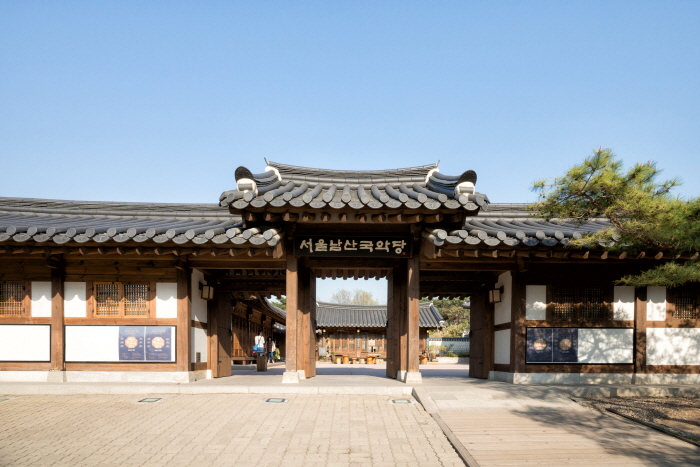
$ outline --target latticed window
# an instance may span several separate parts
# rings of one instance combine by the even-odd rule
[[[94,293],[95,302],[94,311],[95,316],[100,317],[146,318],[150,316],[149,303],[149,288],[148,284],[142,283],[128,283],[113,282],[109,283],[96,283]]]
[[[550,308],[551,310],[551,319],[556,320],[606,320],[611,318],[611,306],[609,298],[607,295],[608,291],[602,287],[584,287],[556,286],[552,288]]]
[[[690,287],[681,287],[672,290],[674,307],[673,312],[673,317],[677,319],[700,319],[700,315],[698,307],[698,295],[697,291]]]
[[[0,316],[20,316],[24,315],[24,297],[25,295],[24,284],[20,283],[0,283]]]

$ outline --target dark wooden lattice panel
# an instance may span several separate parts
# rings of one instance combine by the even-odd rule
[[[605,301],[605,293],[603,288],[597,287],[587,287],[581,289],[580,294],[581,305],[580,312],[580,319],[603,320],[608,317],[608,307]]]
[[[147,317],[149,313],[148,306],[148,284],[124,284],[124,317]]]
[[[576,290],[572,287],[555,287],[552,291],[552,319],[564,319],[568,320],[576,318]]]
[[[22,315],[24,311],[23,303],[24,291],[24,286],[20,283],[0,283],[0,316],[11,316]]]
[[[677,319],[698,319],[700,318],[697,305],[697,295],[694,290],[681,288],[674,290],[673,295],[675,308],[673,312],[673,317]]]
[[[95,316],[109,316],[114,317],[119,316],[119,284],[113,283],[99,283],[95,285]]]

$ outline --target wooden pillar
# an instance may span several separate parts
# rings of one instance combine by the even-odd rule
[[[394,298],[394,273],[392,269],[387,276],[387,318],[386,341],[386,376],[390,378],[396,378],[397,372],[397,367],[396,363],[397,357],[397,351],[395,345],[396,341],[395,336],[397,332],[396,318]]]
[[[207,330],[209,339],[208,358],[208,367],[212,372],[212,378],[216,378],[219,377],[219,364],[218,315],[214,302],[210,300],[207,303]]]
[[[524,373],[526,360],[526,305],[525,286],[523,283],[523,273],[515,271],[512,274],[512,297],[511,320],[511,346],[510,373]]]
[[[397,374],[396,378],[403,381],[408,370],[408,323],[407,274],[407,266],[406,261],[400,261],[399,265],[394,272],[394,310],[397,325],[396,344],[397,357],[396,366]]]
[[[177,371],[182,372],[190,371],[191,365],[191,350],[190,346],[191,324],[191,286],[191,270],[189,267],[177,268],[177,314],[176,365]],[[212,368],[216,366],[216,360],[213,361]],[[216,327],[212,326],[214,330],[211,332],[216,332]]]
[[[421,376],[419,370],[419,360],[420,344],[419,327],[420,301],[419,278],[419,255],[413,255],[408,261],[406,285],[407,329],[407,372],[405,382],[414,384],[421,382]]]
[[[303,259],[299,259],[297,263],[298,291],[297,290],[298,303],[297,352],[297,371],[304,371],[303,377],[308,377],[311,373],[312,358],[311,347],[314,343],[313,338],[314,331],[311,320],[311,279],[309,270]]]
[[[51,365],[50,367],[52,371],[65,371],[65,341],[64,298],[64,270],[62,262],[51,265],[51,288],[52,292],[51,307]],[[54,381],[63,380],[63,377],[59,378],[49,378]]]
[[[299,317],[299,300],[298,293],[299,289],[298,258],[288,253],[286,260],[286,321],[285,344],[285,372],[283,376],[283,383],[299,383],[299,376],[297,370],[297,350],[298,345],[297,338],[297,332]]]
[[[316,376],[316,344],[318,337],[316,333],[316,279],[312,272],[307,268],[305,274],[309,279],[308,293],[307,293],[309,305],[309,338],[309,354],[308,365],[306,369],[306,376],[307,378]]]
[[[636,375],[646,373],[646,358],[647,336],[647,313],[646,309],[647,295],[647,288],[637,288],[635,291],[635,320],[634,327],[635,331],[634,348],[634,376],[633,383],[637,385],[637,380]]]

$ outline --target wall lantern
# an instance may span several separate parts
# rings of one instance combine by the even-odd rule
[[[357,329],[357,333],[360,333],[360,329]]]
[[[213,299],[214,292],[214,288],[210,286],[200,283],[199,285],[201,292],[201,298],[205,300],[209,300]]]
[[[492,303],[500,303],[502,298],[502,295],[504,291],[503,286],[494,289],[489,291],[489,302]]]

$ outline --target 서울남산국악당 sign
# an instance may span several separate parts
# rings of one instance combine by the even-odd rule
[[[297,236],[294,240],[294,255],[299,256],[332,257],[360,257],[407,258],[411,256],[410,237],[361,237],[329,235],[321,236]]]

